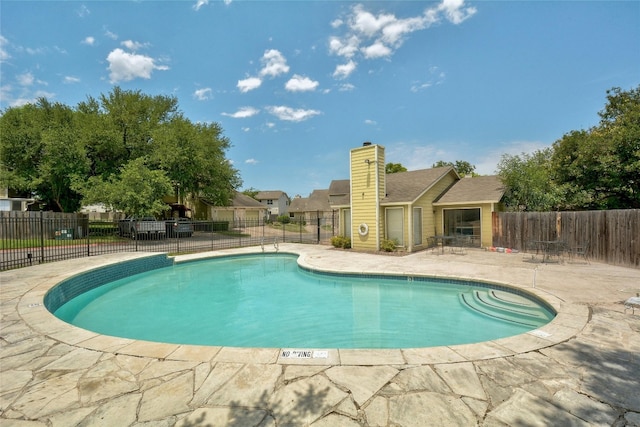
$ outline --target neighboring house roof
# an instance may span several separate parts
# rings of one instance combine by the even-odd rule
[[[257,200],[240,192],[236,192],[236,194],[232,202],[232,207],[251,208],[257,208],[264,209],[264,205],[263,205]]]
[[[434,205],[469,204],[470,203],[495,203],[500,202],[505,191],[504,185],[498,176],[476,176],[478,177],[463,178],[458,181],[446,192],[438,199],[434,203]]]
[[[451,166],[404,172],[394,173],[386,175],[386,197],[381,200],[381,204],[406,203],[414,202],[441,179],[449,173],[456,173]]]
[[[277,190],[275,191],[261,191],[256,194],[255,199],[260,200],[278,200],[283,195],[288,198],[288,196],[283,191]]]
[[[342,180],[333,180],[330,185],[329,192],[329,201],[332,206],[349,205],[350,203],[350,179],[344,179]]]
[[[232,200],[230,205],[226,206],[217,206],[205,199],[200,198],[200,201],[208,205],[213,206],[219,209],[232,208],[250,208],[265,209],[265,206],[258,201],[249,196],[239,192],[236,192],[234,197]]]
[[[325,211],[330,211],[331,207],[329,201],[329,189],[323,190],[314,190],[311,194],[309,198],[294,198],[289,207],[289,212],[302,212]]]

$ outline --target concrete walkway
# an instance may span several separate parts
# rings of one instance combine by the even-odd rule
[[[148,255],[138,253],[109,255],[58,262],[0,273],[0,425],[5,426],[350,426],[522,426],[577,425],[640,426],[640,311],[625,313],[622,302],[640,292],[640,271],[593,263],[573,262],[541,264],[526,254],[509,254],[470,250],[465,255],[424,252],[404,256],[362,254],[322,246],[281,244],[280,251],[300,254],[299,263],[317,270],[459,277],[511,285],[545,298],[560,313],[550,324],[524,335],[484,343],[422,349],[372,350],[329,349],[318,358],[294,359],[283,357],[283,349],[247,349],[160,344],[103,336],[70,326],[51,315],[43,306],[43,296],[49,288],[71,275],[106,264]],[[178,257],[178,260],[260,251],[260,247]]]

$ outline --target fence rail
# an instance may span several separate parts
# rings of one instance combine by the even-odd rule
[[[177,253],[187,253],[248,246],[262,246],[268,249],[281,243],[328,243],[337,228],[332,217],[319,217],[283,224],[261,220],[240,220],[231,222],[219,221],[191,221],[177,225],[173,220],[165,221],[166,233],[156,237],[133,236],[122,234],[118,221],[91,221],[86,215],[72,214],[56,214],[48,212],[22,212],[16,213],[0,212],[0,271],[59,260],[119,252],[139,251]]]
[[[535,241],[561,240],[569,247],[587,246],[587,258],[609,264],[636,268],[640,268],[640,208],[631,210],[582,211],[576,212],[494,212],[493,217],[493,245],[526,251],[530,250],[529,243]]]

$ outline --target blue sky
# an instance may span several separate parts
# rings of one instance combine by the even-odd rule
[[[219,122],[233,145],[227,155],[239,172],[244,183],[241,189],[283,190],[290,196],[308,196],[312,190],[328,188],[331,180],[348,178],[349,150],[368,140],[386,147],[386,162],[401,163],[410,170],[427,168],[437,161],[467,160],[482,174],[493,174],[502,154],[520,154],[549,146],[569,131],[588,128],[598,123],[598,113],[606,104],[606,90],[616,86],[628,90],[640,84],[640,1],[465,1],[461,0],[372,2],[312,1],[31,1],[3,0],[0,6],[0,109],[20,105],[42,97],[73,106],[89,97],[109,93],[114,85],[152,95],[177,96],[180,109],[193,122]]]

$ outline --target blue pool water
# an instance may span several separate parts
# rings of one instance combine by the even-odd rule
[[[77,296],[55,310],[55,316],[76,326],[107,335],[169,343],[242,347],[371,348],[411,348],[479,342],[519,334],[548,323],[554,316],[552,311],[524,294],[512,293],[501,287],[491,288],[486,285],[470,286],[461,282],[416,278],[384,278],[380,276],[328,275],[299,268],[294,255],[261,254],[219,258],[178,264],[135,275],[103,285]]]

